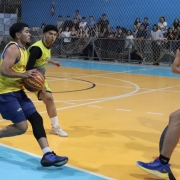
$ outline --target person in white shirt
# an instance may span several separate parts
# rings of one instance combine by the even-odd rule
[[[84,17],[82,17],[81,22],[79,24],[79,28],[82,27],[83,29],[84,31],[87,25],[86,18]]]
[[[125,50],[127,48],[131,49],[133,45],[134,41],[133,42],[134,36],[133,38],[132,31],[130,30],[128,30],[127,33],[125,40],[126,38],[125,43]]]
[[[167,23],[164,17],[163,16],[159,18],[158,27],[160,31],[161,29],[162,34],[165,35],[163,34],[167,33],[167,28],[168,30]]]
[[[152,47],[153,55],[153,65],[159,65],[158,58],[159,60],[160,53],[161,43],[164,38],[162,33],[161,30],[158,29],[158,25],[154,24],[153,27],[152,31],[151,32]]]

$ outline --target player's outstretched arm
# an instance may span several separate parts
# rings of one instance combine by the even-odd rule
[[[178,74],[180,74],[180,66],[179,68],[180,64],[180,50],[179,48],[176,52],[176,55],[174,61],[172,65],[172,72]]]
[[[60,66],[61,66],[60,62],[54,61],[50,59],[49,58],[48,63],[49,63],[59,67]]]

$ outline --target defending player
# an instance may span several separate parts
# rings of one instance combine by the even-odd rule
[[[165,179],[168,178],[170,163],[169,165],[170,158],[173,152],[175,147],[176,147],[180,137],[180,109],[170,114],[168,128],[165,137],[161,153],[160,154],[159,158],[155,159],[154,162],[146,163],[138,161],[137,164],[142,170],[144,170],[149,173],[153,174],[157,176]],[[175,74],[180,74],[180,49],[178,49],[176,53],[176,56],[172,66],[172,72],[177,73]]]
[[[57,66],[60,66],[60,64],[61,63],[50,60],[51,56],[51,45],[55,42],[57,35],[58,31],[55,25],[46,25],[44,29],[43,30],[43,39],[38,41],[28,48],[28,63],[26,68],[27,70],[34,69],[34,68],[41,72],[44,76],[46,69],[47,62]],[[45,89],[36,93],[38,99],[43,101],[46,106],[47,112],[50,118],[52,123],[52,127],[51,132],[52,134],[56,134],[60,136],[65,137],[69,135],[64,131],[60,127],[58,123],[58,118],[56,109],[51,91],[51,90],[46,80],[45,81]]]

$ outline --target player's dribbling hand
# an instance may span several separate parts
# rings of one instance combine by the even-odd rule
[[[58,68],[59,67],[61,66],[60,62],[54,62],[54,66],[55,64]]]
[[[29,70],[24,73],[23,72],[24,78],[30,78],[28,77],[36,78],[37,74],[37,70],[35,69],[31,69],[33,70]]]

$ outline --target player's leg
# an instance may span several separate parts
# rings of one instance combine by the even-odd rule
[[[52,128],[51,132],[52,134],[56,134],[63,137],[67,137],[69,135],[64,131],[63,131],[58,122],[58,118],[56,109],[53,97],[51,91],[51,90],[46,80],[45,82],[45,86],[47,90],[46,93],[43,93],[41,90],[38,94],[38,99],[43,101],[46,106],[47,112],[49,117],[50,117],[52,124]]]
[[[0,130],[0,138],[7,137],[9,137],[23,134],[24,133],[25,133],[28,127],[28,126],[25,115],[24,114],[18,100],[16,96],[18,94],[16,93],[7,93],[5,94],[1,94],[0,97],[0,112],[3,118],[9,120],[10,120],[14,123],[10,125],[9,125],[4,128]]]
[[[166,133],[162,149],[161,153],[158,159],[155,159],[154,162],[148,163],[146,163],[138,161],[137,164],[140,168],[150,173],[162,178],[168,178],[168,175],[170,171],[170,166],[169,161],[172,154],[179,140],[180,136],[180,110],[177,110],[170,115],[168,128]]]
[[[41,148],[44,155],[41,161],[42,166],[61,166],[67,163],[68,159],[69,158],[65,157],[58,156],[53,152],[52,152],[50,148],[47,140],[46,135],[43,124],[43,120],[39,113],[36,110],[33,103],[32,102],[24,93],[22,96],[23,97],[20,102],[25,115],[27,119],[28,119],[32,126],[34,136],[38,142]]]

